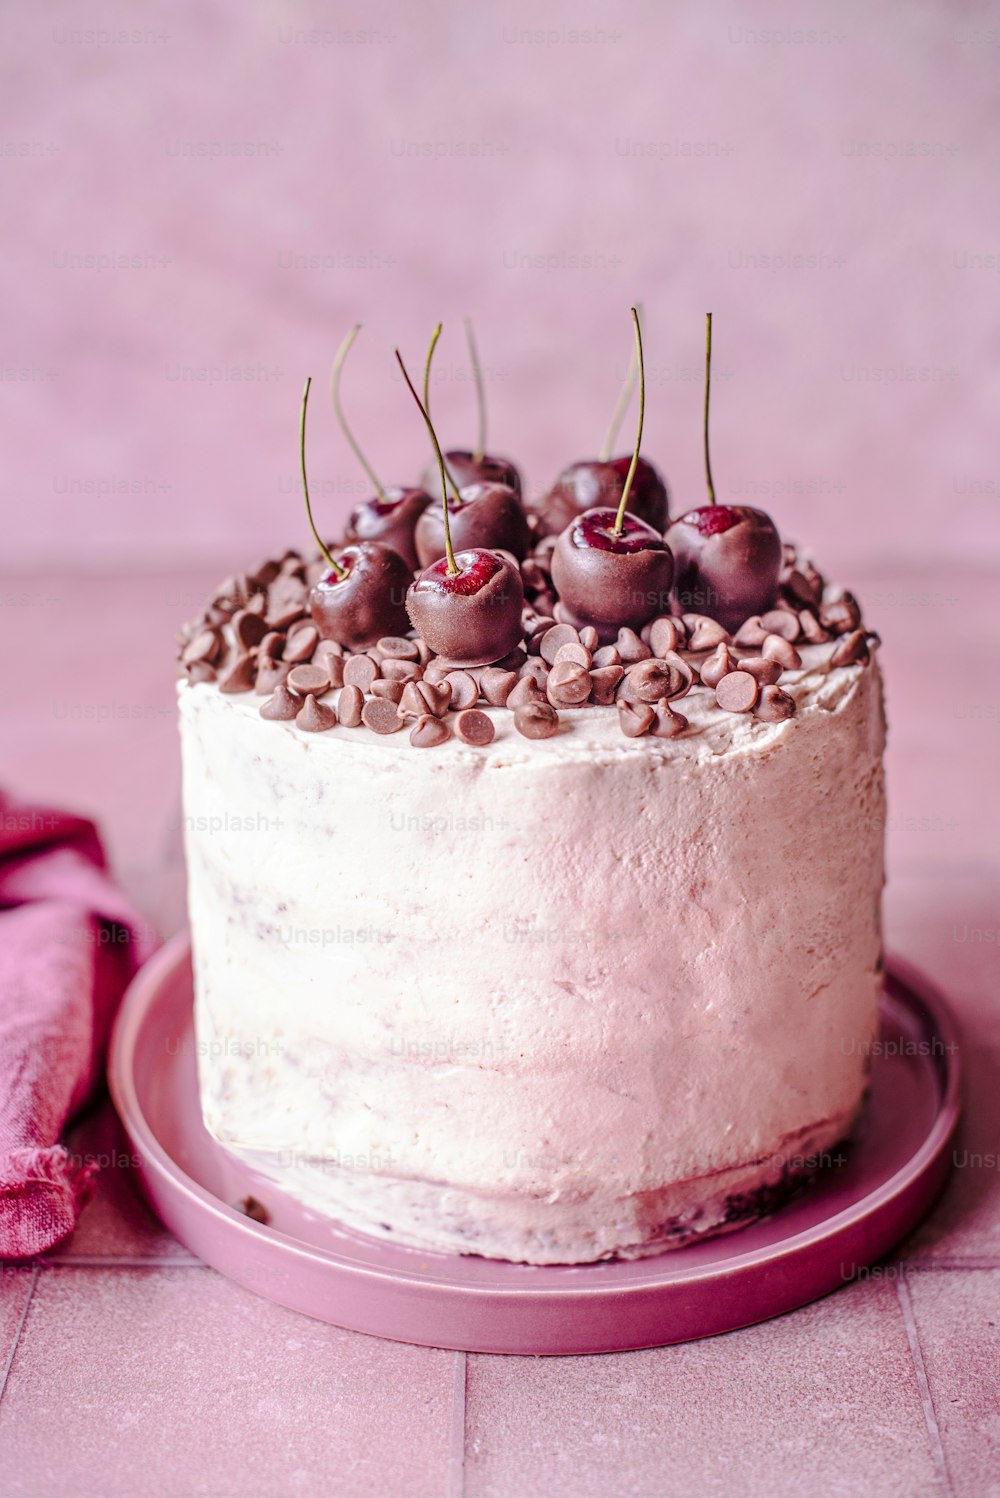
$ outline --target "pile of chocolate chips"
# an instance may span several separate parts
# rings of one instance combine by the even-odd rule
[[[616,709],[625,736],[676,737],[689,723],[672,705],[693,689],[713,691],[718,709],[776,723],[795,714],[795,699],[779,685],[783,672],[802,666],[797,644],[831,644],[830,666],[865,664],[879,640],[863,627],[858,601],[847,591],[832,597],[820,573],[787,544],[774,608],[747,619],[733,635],[711,617],[695,613],[662,614],[637,633],[623,627],[614,643],[600,646],[596,630],[564,623],[549,571],[555,537],[546,537],[521,564],[525,595],[523,644],[489,667],[465,668],[434,654],[419,637],[384,637],[363,653],[350,654],[337,642],[321,638],[309,612],[311,588],[326,568],[294,551],[223,583],[202,614],[180,631],[178,659],[191,684],[213,682],[222,693],[256,693],[264,719],[292,722],[307,733],[363,725],[382,735],[408,729],[412,745],[433,748],[454,734],[466,744],[484,746],[494,738],[494,722],[477,704],[510,708],[516,730],[528,738],[547,738],[559,730],[559,710],[596,706]],[[341,689],[336,708],[321,699],[332,688]]]

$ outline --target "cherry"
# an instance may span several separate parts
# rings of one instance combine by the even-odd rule
[[[345,536],[348,541],[377,541],[392,548],[406,561],[412,573],[419,565],[415,540],[415,530],[421,517],[432,503],[431,497],[423,488],[391,486],[355,507],[348,520]]]
[[[520,561],[530,548],[531,536],[526,514],[515,492],[504,483],[470,483],[446,501],[453,544],[456,548],[497,547],[509,551]],[[436,506],[423,510],[416,523],[415,538],[416,552],[421,566],[427,566],[445,553],[443,509]]]
[[[538,530],[541,535],[556,533],[589,508],[619,505],[631,457],[622,458],[583,460],[569,465],[537,506]],[[640,458],[633,477],[631,500],[632,513],[645,520],[661,532],[668,519],[668,496],[663,480],[650,462]]]
[[[408,590],[406,605],[410,621],[427,646],[437,654],[466,666],[486,665],[503,658],[519,643],[522,633],[523,586],[518,566],[509,556],[480,546],[455,552],[452,542],[444,458],[429,414],[415,391],[398,349],[394,352],[405,380],[426,424],[437,457],[442,496],[442,532],[445,552],[421,573]],[[441,328],[439,324],[432,341],[428,364]]]
[[[594,626],[604,634],[624,626],[637,629],[666,609],[673,575],[673,558],[661,534],[642,518],[626,510],[638,464],[644,417],[644,379],[640,325],[637,310],[632,309],[640,387],[638,428],[634,452],[617,508],[594,507],[572,520],[560,534],[552,555],[552,578],[563,605],[577,621]]]
[[[340,382],[343,365],[362,325],[357,323],[343,340],[334,361],[331,379],[331,394],[336,418],[342,434],[377,492],[353,509],[345,533],[346,541],[377,541],[392,548],[407,561],[412,572],[418,566],[413,536],[415,527],[421,513],[431,502],[431,497],[424,489],[395,486],[387,488],[383,486],[352,433],[343,412],[340,395]]]
[[[782,556],[781,541],[774,523],[766,513],[749,506],[717,505],[711,471],[709,444],[709,408],[712,314],[707,315],[704,421],[704,449],[709,505],[687,512],[669,526],[666,536],[675,558],[674,597],[683,612],[697,611],[708,615],[733,632],[749,617],[766,611],[774,602]]]
[[[506,556],[483,547],[453,552],[454,572],[449,571],[450,561],[446,555],[433,563],[414,581],[407,596],[407,608],[412,626],[434,652],[464,666],[483,666],[501,659],[517,646],[522,637],[523,587],[518,569]]]
[[[486,407],[484,382],[470,318],[465,320],[464,325],[475,385],[478,417],[478,436],[475,450],[457,449],[446,451],[444,459],[449,478],[457,492],[472,483],[504,484],[520,496],[522,489],[521,477],[517,468],[509,459],[486,454]],[[421,479],[424,487],[430,491],[435,485],[438,475],[436,463],[431,462]],[[423,402],[426,412],[430,412],[429,389],[429,357],[424,379]],[[432,352],[436,338],[430,347]]]
[[[320,552],[331,568],[313,587],[310,597],[311,615],[321,635],[355,649],[363,649],[384,636],[405,633],[408,623],[405,607],[405,596],[412,574],[405,561],[393,550],[376,542],[366,542],[340,549],[337,557],[329,551],[318,534],[312,514],[305,460],[306,416],[311,380],[307,378],[303,394],[300,423],[300,462],[308,523]]]

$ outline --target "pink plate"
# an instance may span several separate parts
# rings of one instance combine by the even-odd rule
[[[138,1157],[143,1187],[160,1218],[192,1252],[241,1285],[280,1304],[343,1327],[432,1347],[531,1355],[599,1353],[668,1344],[728,1331],[789,1311],[833,1290],[888,1252],[925,1214],[945,1182],[959,1109],[959,1056],[954,1026],[942,998],[904,964],[891,963],[882,1018],[882,1045],[873,1065],[871,1097],[858,1135],[841,1165],[828,1167],[813,1186],[770,1217],[737,1232],[645,1260],[577,1266],[534,1267],[391,1246],[318,1217],[229,1156],[202,1126],[197,1090],[190,949],[186,936],[173,939],[138,975],[127,994],[113,1037],[109,1070],[113,1099]],[[272,1221],[263,1227],[229,1205],[250,1194],[266,1202]]]

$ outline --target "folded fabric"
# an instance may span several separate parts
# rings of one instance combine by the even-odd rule
[[[49,1249],[74,1229],[80,1210],[92,1193],[94,1166],[74,1161],[58,1141],[68,1119],[84,1104],[102,1074],[105,1049],[113,1016],[128,980],[157,946],[156,932],[119,892],[107,873],[104,853],[93,822],[67,813],[18,803],[0,793],[0,1258],[23,1258]]]

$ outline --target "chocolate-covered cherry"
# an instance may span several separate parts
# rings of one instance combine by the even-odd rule
[[[487,420],[485,389],[471,319],[465,318],[464,324],[475,386],[478,420],[478,438],[475,450],[455,449],[443,453],[446,469],[456,491],[475,483],[506,485],[519,495],[522,491],[521,477],[516,467],[510,460],[489,454],[485,451]],[[430,363],[437,337],[432,340],[425,372],[422,406],[430,414],[429,387]],[[430,463],[422,478],[423,486],[431,491],[434,487],[438,476],[436,463]]]
[[[319,550],[331,569],[313,587],[310,599],[311,615],[321,635],[357,650],[364,649],[383,636],[405,633],[408,627],[405,600],[406,591],[412,579],[412,570],[396,552],[376,542],[362,542],[331,553],[318,534],[312,514],[306,467],[306,418],[311,379],[306,379],[302,402],[300,422],[300,464],[308,523]]]
[[[733,632],[751,615],[763,613],[772,606],[776,594],[782,549],[778,533],[769,515],[753,507],[712,504],[688,512],[669,525],[666,538],[674,556],[674,597],[683,612],[700,612],[708,615]]]
[[[668,607],[674,565],[672,555],[662,536],[637,515],[625,513],[619,530],[617,510],[597,507],[572,521],[560,535],[552,557],[552,578],[561,600],[577,621],[595,626],[603,635],[624,626],[637,630]]]
[[[390,486],[353,508],[344,534],[347,541],[376,541],[393,549],[406,561],[413,572],[419,565],[415,540],[415,530],[420,517],[434,501],[424,488]]]
[[[599,507],[616,507],[619,503],[632,457],[621,458],[584,460],[572,464],[563,470],[552,487],[535,507],[539,535],[558,533],[586,510]],[[635,469],[629,503],[631,512],[662,532],[668,517],[668,495],[662,479],[652,464],[640,458]]]
[[[531,541],[527,517],[515,492],[508,486],[496,483],[473,483],[461,489],[459,495],[448,498],[447,507],[452,544],[456,549],[497,548],[509,551],[520,560],[527,554]],[[424,568],[445,554],[443,507],[435,505],[424,510],[416,523],[415,544],[419,564]]]
[[[666,537],[675,557],[674,596],[682,611],[708,614],[730,631],[736,631],[748,616],[767,611],[774,601],[782,558],[782,546],[774,523],[766,513],[749,506],[717,505],[710,462],[709,423],[712,334],[712,313],[706,314],[706,366],[703,438],[709,505],[689,511],[671,523]]]
[[[594,626],[604,636],[624,626],[637,630],[667,607],[673,574],[673,557],[659,531],[635,514],[626,511],[639,459],[644,413],[644,376],[640,325],[637,310],[632,308],[639,382],[639,415],[635,447],[617,509],[596,506],[570,522],[559,536],[552,555],[551,574],[562,605],[577,621]]]
[[[522,637],[523,587],[518,569],[504,555],[483,547],[453,552],[435,561],[414,580],[407,595],[407,608],[412,625],[432,651],[465,666],[482,666],[501,659],[517,646]]]
[[[412,569],[397,552],[378,542],[365,541],[342,548],[327,556],[332,569],[319,579],[310,592],[310,612],[322,638],[334,640],[357,651],[363,651],[384,636],[405,635],[410,627],[405,598],[412,579]]]

